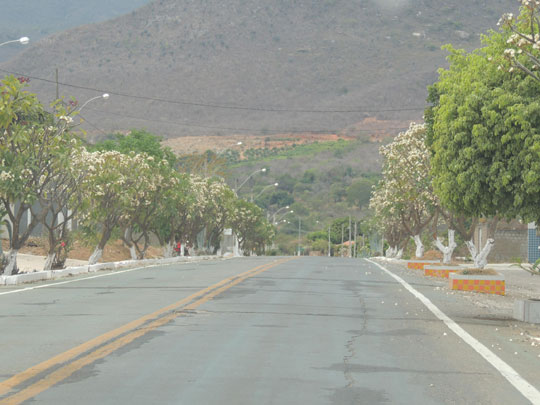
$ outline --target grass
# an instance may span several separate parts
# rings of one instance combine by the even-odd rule
[[[354,143],[359,141],[351,141],[340,140],[336,141],[324,142],[321,143],[317,142],[309,144],[298,145],[294,145],[290,147],[269,149],[251,149],[245,152],[249,159],[238,161],[231,166],[234,168],[252,164],[254,162],[267,162],[275,160],[286,159],[304,156],[310,156],[319,154],[323,152],[334,152],[334,154],[340,154],[344,153],[352,148]]]

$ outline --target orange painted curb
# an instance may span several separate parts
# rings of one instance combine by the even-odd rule
[[[469,291],[501,295],[505,295],[505,281],[503,278],[495,276],[498,279],[490,279],[485,276],[476,277],[472,275],[466,278],[462,275],[451,274],[450,278],[450,289],[455,290]]]
[[[424,270],[424,266],[429,265],[440,263],[440,261],[426,260],[413,260],[407,262],[407,266],[409,269],[420,270]]]

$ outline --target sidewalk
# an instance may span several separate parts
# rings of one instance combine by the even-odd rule
[[[505,276],[505,288],[506,292],[504,296],[464,291],[458,293],[478,307],[489,308],[495,311],[501,311],[509,316],[513,315],[513,305],[516,300],[540,299],[540,275],[533,275],[511,263],[496,263],[492,264],[488,263],[486,267],[494,270]],[[409,273],[419,278],[428,279],[448,294],[455,294],[457,291],[452,291],[446,288],[448,284],[448,280],[424,276],[422,272],[410,270]],[[378,260],[402,265],[405,271],[407,267],[407,260],[402,259],[400,260],[377,257]],[[464,267],[474,267],[473,263],[459,264]]]
[[[17,256],[17,265],[19,269],[20,273],[27,273],[37,271],[42,271],[44,266],[46,257],[44,256],[40,256],[27,254],[23,254],[19,253]],[[73,259],[66,259],[66,267],[80,266],[88,264],[88,261],[79,260]]]

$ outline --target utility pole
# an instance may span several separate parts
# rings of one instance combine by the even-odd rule
[[[341,241],[341,257],[345,256],[344,255],[343,251],[344,235],[344,224],[342,224]]]
[[[357,256],[357,221],[355,221],[354,226],[354,246],[353,257],[356,258]]]
[[[328,230],[328,257],[332,256],[331,255],[331,236],[330,238],[331,232],[330,234],[331,230],[331,228],[329,225]]]
[[[351,217],[349,214],[349,227],[348,250],[348,257],[351,258],[352,258],[351,247],[351,234],[352,230],[351,223]]]
[[[300,256],[300,249],[301,233],[301,218],[299,217],[298,216],[299,220],[298,237],[298,256]]]

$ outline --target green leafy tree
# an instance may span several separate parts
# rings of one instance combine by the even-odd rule
[[[366,179],[358,179],[353,182],[346,190],[346,198],[349,205],[353,206],[362,207],[368,204],[370,199],[372,190],[373,184],[372,182]]]
[[[9,76],[0,82],[0,200],[11,224],[10,252],[7,258],[4,274],[10,275],[17,270],[16,260],[18,250],[22,247],[38,224],[44,221],[51,203],[46,194],[51,190],[50,186],[66,168],[69,163],[69,154],[75,141],[69,130],[73,120],[68,111],[60,102],[53,105],[54,113],[50,114],[46,112],[36,96],[24,90],[24,86],[14,76]],[[21,226],[25,213],[31,217],[25,230]]]
[[[425,112],[428,131],[428,142],[432,155],[433,186],[443,205],[456,214],[465,218],[502,217],[512,218],[519,215],[528,220],[540,220],[540,159],[539,155],[540,145],[540,103],[538,99],[540,83],[528,74],[511,74],[498,67],[509,36],[509,32],[493,32],[483,39],[485,47],[470,53],[447,47],[450,52],[450,69],[439,71],[439,80],[430,89],[430,101],[434,105]],[[478,267],[485,266],[489,251],[494,242],[491,235],[481,253],[470,240],[466,243]]]
[[[273,226],[267,221],[261,208],[254,204],[238,198],[234,203],[234,207],[231,214],[230,223],[233,230],[238,238],[240,248],[247,254],[254,252],[259,253],[263,253],[266,245],[270,244],[275,234]]]
[[[178,242],[185,243],[185,239],[181,238],[184,234],[184,230],[194,209],[196,201],[196,197],[191,187],[190,177],[185,174],[171,171],[170,176],[175,178],[170,187],[164,190],[163,197],[157,201],[156,218],[151,224],[151,230],[157,237],[161,245],[164,249],[164,257],[171,257],[173,253],[173,245]],[[181,256],[184,252],[179,252]]]
[[[105,246],[114,231],[124,222],[129,221],[129,212],[139,206],[152,204],[147,195],[147,190],[153,187],[152,179],[147,176],[140,176],[141,172],[149,168],[149,157],[145,154],[123,154],[117,151],[91,152],[82,149],[80,154],[76,156],[74,163],[88,174],[80,185],[83,203],[81,207],[81,224],[93,234],[97,236],[98,243],[89,260],[89,264],[96,264],[101,257]]]
[[[147,131],[132,129],[128,135],[118,134],[114,134],[112,139],[105,140],[94,145],[92,149],[100,151],[118,151],[125,154],[129,154],[130,152],[143,153],[153,157],[158,161],[166,160],[171,167],[174,167],[177,159],[173,151],[168,147],[163,146],[161,142],[161,138]]]

